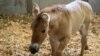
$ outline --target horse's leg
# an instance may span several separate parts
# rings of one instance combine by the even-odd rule
[[[81,42],[82,45],[81,52],[80,56],[83,56],[84,50],[84,49],[87,50],[88,49],[87,40],[86,35],[87,37],[89,25],[90,21],[91,20],[86,18],[86,21],[85,19],[84,23],[81,28],[80,31],[81,37],[82,35]]]
[[[50,42],[52,50],[52,54],[50,55],[54,56],[55,52],[58,48],[59,44],[59,41],[57,39],[51,38],[50,37]]]
[[[70,37],[71,36],[65,36],[67,37],[63,37],[60,41],[60,42],[59,46],[54,55],[55,56],[63,56],[63,51],[69,41]]]

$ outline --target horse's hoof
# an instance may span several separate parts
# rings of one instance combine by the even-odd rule
[[[83,56],[83,54],[78,55],[81,56]]]
[[[88,50],[90,48],[87,46],[85,46],[85,50]]]

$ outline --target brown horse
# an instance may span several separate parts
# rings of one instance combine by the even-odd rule
[[[66,45],[69,41],[71,37],[71,35],[75,34],[78,30],[80,33],[82,37],[81,40],[82,47],[81,45],[81,51],[80,56],[83,56],[84,50],[87,50],[88,49],[87,40],[86,35],[87,37],[88,31],[90,20],[90,18],[92,14],[92,9],[90,5],[86,2],[82,1],[75,1],[71,3],[66,5],[62,4],[58,5],[54,5],[49,7],[43,8],[45,9],[40,9],[38,5],[36,6],[34,10],[35,16],[35,20],[32,24],[32,37],[31,46],[29,48],[32,54],[36,54],[34,53],[38,52],[40,46],[44,39],[48,36],[49,36],[50,42],[52,49],[52,56],[63,56],[62,52],[64,49]]]

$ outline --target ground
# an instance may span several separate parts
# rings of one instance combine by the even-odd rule
[[[8,15],[10,16],[6,15],[1,15],[0,18],[0,56],[51,56],[51,48],[47,37],[41,46],[41,50],[40,48],[39,52],[34,55],[30,54],[29,50],[28,49],[29,46],[31,41],[31,30],[30,26],[33,18],[28,16],[23,15],[19,15],[15,16],[15,15],[12,16]],[[84,56],[100,56],[100,15],[93,15],[93,17],[90,25],[89,32],[89,33],[87,37],[88,40],[89,50],[87,50],[84,52]],[[80,52],[81,45],[80,40],[80,36],[79,34],[75,34],[77,35],[72,37],[70,42],[69,43],[66,47],[64,51],[64,54],[67,56],[78,56]]]

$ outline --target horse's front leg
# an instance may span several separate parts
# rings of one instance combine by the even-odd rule
[[[63,51],[64,50],[66,46],[69,41],[70,37],[68,36],[64,37],[60,40],[60,43],[58,49],[56,51],[55,56],[64,56]]]
[[[70,36],[62,37],[62,39],[59,40],[59,45],[56,44],[54,44],[54,42],[52,44],[54,44],[54,45],[51,45],[52,46],[52,56],[63,56],[63,53],[62,53],[67,43],[68,43]],[[55,46],[54,46],[55,45]]]
[[[52,50],[51,56],[52,55],[53,56],[55,56],[55,53],[59,46],[59,41],[57,39],[51,38],[50,37],[50,42]]]

